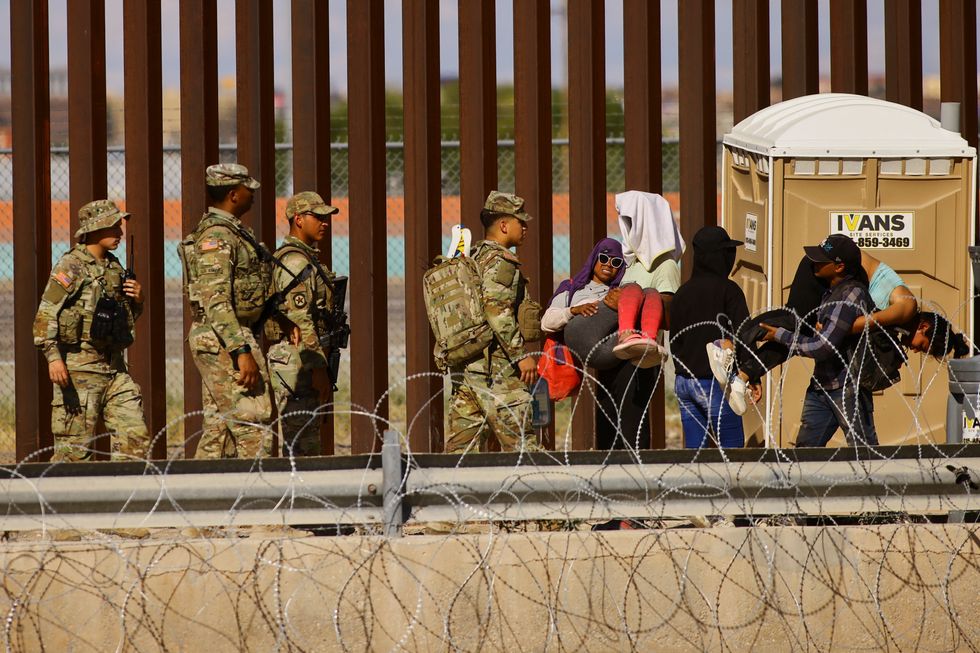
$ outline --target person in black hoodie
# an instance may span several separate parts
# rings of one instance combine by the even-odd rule
[[[743,291],[729,276],[735,263],[736,249],[743,242],[731,239],[723,227],[709,226],[698,231],[693,238],[693,270],[690,279],[677,290],[671,308],[671,325],[672,335],[670,347],[676,373],[675,390],[680,408],[685,444],[689,449],[713,444],[726,448],[744,446],[744,433],[741,419],[726,402],[723,391],[713,376],[706,351],[707,343],[720,339],[731,339],[741,323],[748,318],[749,312]]]

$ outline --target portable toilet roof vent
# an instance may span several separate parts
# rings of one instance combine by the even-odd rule
[[[944,157],[973,156],[975,152],[959,134],[943,129],[938,121],[915,109],[883,100],[852,94],[827,93],[801,97],[776,104],[761,110],[737,124],[723,139],[725,145],[773,157],[925,157]]]

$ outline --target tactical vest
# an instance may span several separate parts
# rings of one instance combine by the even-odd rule
[[[116,258],[110,254],[106,254],[106,261],[101,275],[94,277],[89,274],[90,264],[77,256],[74,249],[67,254],[78,259],[84,267],[86,273],[78,279],[79,286],[66,300],[58,316],[58,341],[66,345],[77,345],[83,343],[88,343],[97,350],[122,350],[132,344],[135,321],[128,298],[124,294],[122,288],[124,271]],[[110,334],[107,338],[94,339],[91,334],[92,321],[99,302],[104,296],[116,300],[118,309],[112,317]]]
[[[234,267],[230,281],[232,288],[232,303],[236,317],[241,324],[250,325],[259,317],[267,300],[271,295],[271,256],[266,248],[240,226],[221,216],[209,213],[204,216],[196,229],[178,245],[178,253],[182,263],[184,278],[184,288],[193,311],[198,315],[203,315],[202,294],[198,281],[200,274],[197,245],[210,228],[224,226],[231,230],[238,240]]]
[[[328,333],[332,327],[330,317],[330,301],[331,280],[325,273],[321,273],[322,268],[314,265],[317,271],[308,279],[319,278],[319,283],[313,284],[313,299],[312,308],[310,312],[312,321],[317,334],[322,337]],[[273,255],[281,262],[288,255],[294,252],[301,254],[308,263],[313,263],[308,252],[295,245],[286,243],[280,246]],[[266,338],[271,342],[279,342],[286,336],[278,322],[274,319],[267,322],[264,329]]]

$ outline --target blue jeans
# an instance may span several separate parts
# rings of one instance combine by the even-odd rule
[[[744,431],[741,417],[734,413],[723,396],[723,392],[714,378],[704,379],[689,378],[678,375],[675,380],[675,392],[679,405],[685,443],[685,447],[694,449],[709,446],[715,446],[719,440],[722,448],[738,448],[744,446]]]
[[[796,443],[796,447],[824,447],[839,427],[843,431],[849,445],[877,445],[878,441],[873,419],[873,399],[870,391],[860,390],[855,393],[851,388],[845,393],[844,389],[826,391],[811,384],[805,395],[800,430]]]

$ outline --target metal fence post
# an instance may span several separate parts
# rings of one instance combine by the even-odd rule
[[[785,100],[819,92],[818,6],[816,0],[782,0],[781,11],[782,80],[782,99]]]
[[[384,532],[385,537],[401,537],[404,520],[402,497],[403,468],[400,445],[397,431],[389,429],[384,431],[384,439],[381,453],[382,463],[382,469]]]
[[[349,310],[351,327],[350,352],[351,370],[357,370],[358,383],[351,385],[350,400],[355,409],[350,423],[351,453],[356,454],[377,451],[379,425],[388,418],[388,343],[387,316],[388,302],[387,249],[386,160],[384,124],[384,3],[376,0],[348,0],[347,8],[349,148],[347,152],[349,169],[348,212],[357,228],[350,231],[349,244],[350,295]]]
[[[10,5],[10,33],[12,78],[11,89],[11,110],[13,129],[13,146],[18,156],[12,160],[13,229],[11,236],[17,244],[13,250],[14,305],[13,310],[14,351],[15,425],[16,459],[24,461],[39,449],[52,446],[49,414],[44,407],[51,402],[52,385],[48,381],[47,370],[33,344],[33,315],[50,273],[51,229],[50,121],[48,31],[48,2],[15,2]]]
[[[867,25],[867,4],[863,2],[853,2],[846,0],[831,0],[830,7],[831,91],[837,93],[852,93],[862,95],[868,95],[868,48]]]
[[[414,426],[406,429],[406,436],[413,452],[438,452],[443,450],[444,415],[442,399],[443,377],[437,374],[432,355],[433,340],[424,308],[422,278],[433,257],[441,248],[441,172],[439,70],[439,2],[420,2],[407,0],[403,3],[404,55],[404,212],[405,328],[406,376],[429,374],[406,383],[407,412]]]
[[[207,206],[204,176],[205,167],[218,161],[218,139],[217,22],[217,9],[215,3],[204,0],[182,0],[179,6],[181,63],[180,77],[181,135],[180,142],[182,234],[188,234],[195,229]],[[200,411],[202,407],[202,382],[186,341],[183,352],[183,410],[185,414]],[[183,421],[184,448],[186,457],[193,458],[196,452],[202,421],[199,414]],[[187,333],[193,320],[186,298],[183,303],[183,332]]]

